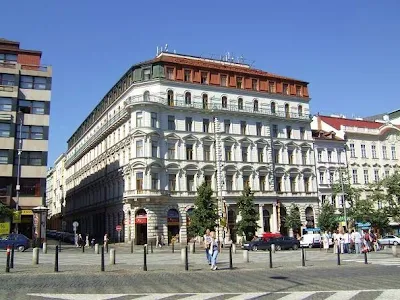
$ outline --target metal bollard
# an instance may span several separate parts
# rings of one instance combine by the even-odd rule
[[[101,271],[104,272],[105,270],[104,255],[104,246],[102,246],[101,251]]]
[[[189,270],[188,259],[188,248],[189,247],[185,246],[185,270],[187,271]]]
[[[95,254],[99,254],[99,244],[95,244],[94,250]]]
[[[133,250],[134,246],[133,248],[134,244],[133,240],[132,239],[130,243],[131,249],[131,253],[133,253]]]
[[[55,261],[54,268],[54,272],[58,272],[59,271],[58,266],[58,260],[59,248],[57,244],[55,251]]]
[[[302,266],[305,267],[305,250],[303,246],[301,249],[302,262]]]
[[[33,253],[32,262],[35,266],[35,264],[39,264],[39,247],[38,249],[37,247],[33,249]]]
[[[82,253],[86,252],[85,251],[85,245],[82,245]]]
[[[146,251],[147,245],[144,245],[144,259],[143,270],[146,271],[147,271],[147,249]]]
[[[10,268],[14,268],[14,255],[15,249],[14,245],[12,245],[11,250],[11,257],[10,264]]]
[[[341,264],[340,259],[340,252],[341,248],[340,250],[340,245],[338,245],[338,247],[337,251],[338,249],[337,254],[337,265],[340,265]]]
[[[269,268],[273,268],[272,259],[272,252],[270,247],[269,249]]]
[[[364,252],[364,263],[367,264],[368,264],[367,253],[368,252]]]
[[[193,245],[193,253],[195,253],[196,249],[195,243],[196,245],[196,240],[194,240]]]
[[[247,250],[243,250],[243,261],[247,263],[249,262],[249,251]]]
[[[232,269],[233,269],[232,253],[232,245],[230,245],[229,252],[229,268]]]
[[[115,249],[110,249],[110,263],[111,265],[115,265],[116,261],[115,253]]]
[[[153,241],[152,240],[150,245],[151,247],[151,253],[153,253]]]
[[[47,254],[47,243],[45,242],[44,241],[42,250],[43,254]]]
[[[8,245],[7,249],[7,253],[6,266],[6,273],[9,273],[10,271],[10,249]]]
[[[174,242],[172,242],[172,253],[176,252],[173,250],[175,250],[174,247]]]

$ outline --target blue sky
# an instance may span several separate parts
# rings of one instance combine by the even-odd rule
[[[20,41],[23,48],[43,50],[43,64],[53,65],[53,84],[50,132],[49,165],[66,149],[66,141],[108,90],[132,64],[155,57],[156,46],[168,43],[170,50],[195,55],[220,55],[229,51],[235,55],[242,55],[257,68],[282,75],[310,81],[311,109],[313,113],[342,113],[348,116],[364,116],[399,109],[400,61],[399,57],[400,33],[400,1],[393,0],[381,1],[310,1],[239,1],[235,0],[227,1],[135,1],[131,0],[109,1],[71,0],[67,1],[19,0],[3,5],[0,21],[0,37]]]

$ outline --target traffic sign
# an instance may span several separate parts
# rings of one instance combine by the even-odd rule
[[[121,230],[122,232],[122,226],[121,225],[117,225],[116,227],[116,231],[120,232]]]

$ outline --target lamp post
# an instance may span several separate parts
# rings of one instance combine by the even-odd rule
[[[337,155],[337,158],[339,166],[339,171],[341,186],[342,196],[343,202],[344,214],[344,218],[345,222],[346,230],[348,229],[347,214],[346,201],[344,189],[343,177],[342,172],[341,163],[339,160],[339,155]],[[346,148],[344,148],[344,151],[346,151]],[[346,155],[346,152],[345,153]]]
[[[17,151],[18,155],[17,172],[16,194],[16,210],[18,213],[19,209],[19,205],[20,189],[20,178],[21,164],[22,144],[22,126],[23,122],[22,117],[22,112],[20,111],[18,112],[19,122],[19,126],[18,147]],[[19,232],[18,223],[15,223],[15,230],[18,235]]]

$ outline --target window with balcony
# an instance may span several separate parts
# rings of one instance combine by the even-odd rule
[[[289,95],[289,85],[285,83],[283,85],[283,94],[285,95]]]
[[[158,157],[158,142],[156,141],[152,141],[152,157]]]
[[[277,138],[278,136],[278,125],[274,125],[276,124],[272,125],[272,136],[273,138]]]
[[[9,123],[0,123],[0,137],[10,137],[11,133],[11,124]]]
[[[159,190],[159,178],[158,173],[152,173],[151,176],[151,189],[154,190]]]
[[[0,164],[8,164],[8,150],[0,150]]]
[[[203,119],[203,132],[205,133],[209,133],[210,126],[210,122],[209,119]]]
[[[248,160],[248,147],[242,147],[242,162],[247,162]]]
[[[169,174],[168,177],[168,185],[169,191],[176,191],[176,174]]]
[[[142,121],[143,117],[142,116],[142,112],[136,112],[136,127],[142,127]]]
[[[269,92],[272,93],[276,93],[276,87],[275,82],[271,81],[269,81]]]
[[[233,189],[233,175],[227,175],[226,178],[226,190],[228,191],[232,191]]]
[[[246,121],[241,121],[240,133],[243,135],[246,135],[246,129],[247,125]]]
[[[32,89],[43,90],[50,89],[48,86],[46,77],[42,77],[30,76],[23,75],[21,76],[20,77],[20,88],[27,89]]]
[[[279,149],[275,149],[273,150],[274,158],[274,162],[278,164],[280,163],[280,151]]]
[[[136,157],[142,157],[144,156],[143,147],[143,140],[137,140],[136,143]]]
[[[263,148],[260,147],[258,148],[257,149],[258,162],[264,162],[264,153]]]
[[[304,127],[300,127],[300,139],[303,140],[305,139],[305,128]]]
[[[278,176],[280,177],[275,177],[275,179],[276,187],[275,187],[277,192],[282,192],[282,184],[283,182],[282,177]]]
[[[289,104],[285,104],[284,108],[285,112],[285,116],[286,118],[290,118]]]
[[[298,116],[301,117],[303,116],[303,109],[302,105],[299,105],[298,108]]]
[[[230,120],[224,120],[224,132],[226,133],[230,133],[230,124],[231,126]]]
[[[175,142],[171,142],[169,143],[168,144],[168,159],[175,159],[175,144],[176,146]]]
[[[302,159],[302,163],[303,165],[307,165],[308,164],[307,160],[308,162],[307,157],[307,151],[302,151],[301,153]]]
[[[328,162],[332,162],[332,151],[328,150],[327,152]]]
[[[0,62],[17,62],[17,55],[15,54],[4,53],[0,53]]]
[[[270,107],[272,115],[273,114],[277,113],[276,112],[276,103],[275,102],[271,102]]]
[[[382,155],[384,159],[387,159],[387,148],[384,144],[382,147]]]
[[[223,96],[221,100],[222,104],[222,108],[227,108],[228,104],[227,97],[225,96]]]
[[[226,87],[227,85],[228,79],[227,75],[220,75],[220,85]]]
[[[45,102],[39,101],[34,101],[18,100],[18,110],[26,114],[37,114],[41,115],[45,114]]]
[[[169,115],[168,118],[168,130],[175,130],[175,116],[173,116]]]
[[[151,127],[156,128],[158,127],[158,114],[153,112],[151,114]]]
[[[211,149],[210,145],[204,145],[203,148],[203,157],[204,161],[211,161]]]
[[[195,175],[187,175],[186,178],[187,187],[187,191],[191,192],[195,191],[194,176]]]
[[[174,80],[174,68],[167,67],[166,76],[166,78],[170,80]]]
[[[193,145],[186,145],[186,159],[189,160],[193,160]]]
[[[185,104],[187,105],[191,105],[191,94],[190,92],[186,92],[185,95]]]
[[[252,79],[252,90],[258,90],[258,80],[256,79]]]
[[[391,150],[392,158],[393,160],[397,159],[396,151],[396,147],[395,146],[391,146]]]
[[[296,177],[294,176],[290,176],[290,188],[292,193],[295,193],[296,191]]]
[[[259,175],[259,181],[260,191],[264,191],[262,192],[266,191],[266,177],[265,175],[261,175],[260,177]]]
[[[375,169],[374,172],[374,179],[375,183],[378,183],[380,179],[379,176],[379,170]]]
[[[258,100],[254,100],[253,103],[253,109],[256,113],[258,111],[259,105]]]
[[[225,146],[225,160],[228,161],[232,161],[232,146]]]
[[[239,110],[243,110],[243,99],[242,98],[238,98],[238,108]]]
[[[363,143],[361,146],[361,156],[362,158],[366,158],[367,157],[366,152],[366,147]]]
[[[43,152],[29,151],[23,151],[21,154],[21,165],[34,166],[41,166],[45,165],[45,160],[43,156]],[[14,165],[18,165],[18,154],[16,150],[14,158]]]
[[[244,189],[246,187],[250,187],[250,176],[246,175],[244,175],[243,178],[243,185]]]
[[[10,98],[0,97],[0,111],[11,111],[12,109],[12,98]]]
[[[318,150],[317,153],[318,162],[322,162],[322,150]]]
[[[203,109],[208,109],[208,96],[207,94],[203,94],[202,98],[203,104]]]
[[[206,72],[201,72],[201,84],[208,84],[208,73]]]
[[[262,134],[262,123],[260,122],[256,122],[256,134],[257,136],[261,136]]]
[[[355,146],[352,142],[350,145],[350,154],[351,158],[355,158],[356,157],[355,152]]]
[[[147,69],[143,69],[143,79],[146,80],[150,80],[151,78],[151,69],[149,68],[145,68]]]
[[[20,126],[21,125],[16,125],[17,129],[17,138],[21,137],[23,139],[44,140],[44,127],[42,126],[30,126],[26,125]],[[22,130],[21,132],[21,128],[22,126]]]
[[[376,159],[377,157],[376,145],[372,145],[371,148],[371,150],[372,158]]]
[[[142,193],[143,191],[143,172],[139,172],[137,173],[136,174],[136,189],[138,193]]]
[[[302,87],[297,85],[296,86],[296,96],[301,97],[302,95]]]
[[[325,177],[324,179],[325,172],[324,171],[320,171],[319,174],[319,176],[320,184],[324,184],[324,181]]]
[[[236,77],[236,88],[241,89],[243,88],[243,78],[241,77]]]
[[[212,176],[210,175],[205,175],[204,178],[207,185],[210,186],[212,185]]]
[[[192,130],[192,124],[193,122],[191,117],[186,117],[185,122],[185,128],[187,132],[191,132]]]
[[[288,163],[290,164],[294,164],[294,150],[290,149],[288,149]]]
[[[358,184],[358,174],[357,169],[353,169],[352,172],[352,176],[353,184]]]
[[[290,126],[286,126],[286,134],[288,139],[291,139],[292,131],[292,127]]]
[[[0,73],[0,85],[7,86],[15,86],[15,75],[11,74],[8,74]]]
[[[308,177],[304,177],[303,181],[304,183],[304,189],[306,193],[309,193],[310,191],[310,178]]]
[[[363,172],[364,176],[364,184],[369,184],[369,174],[368,170],[364,170]]]
[[[193,81],[191,79],[191,70],[184,70],[184,80],[185,82],[189,82]]]
[[[174,106],[174,94],[172,90],[169,90],[167,94],[168,107],[169,106]]]

